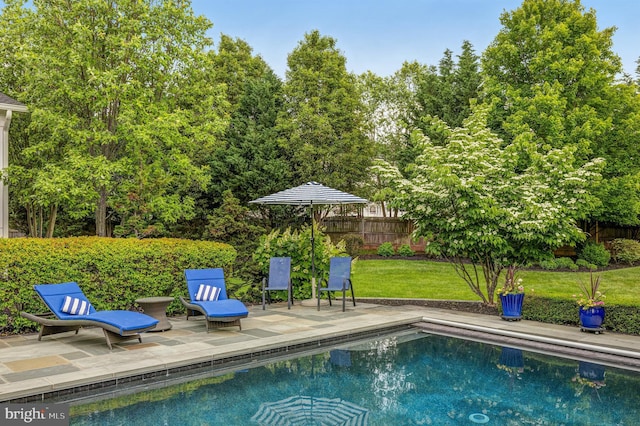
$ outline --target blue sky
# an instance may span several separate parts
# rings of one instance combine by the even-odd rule
[[[416,61],[429,65],[437,65],[447,47],[458,55],[463,41],[470,40],[477,54],[481,54],[501,28],[499,17],[502,12],[516,9],[522,2],[518,0],[191,0],[195,12],[206,16],[215,25],[209,34],[217,44],[221,33],[245,40],[281,77],[285,76],[287,56],[310,31],[317,29],[323,35],[330,36],[337,40],[337,46],[346,57],[348,70],[359,74],[369,70],[381,76],[387,76],[398,70],[404,61]],[[640,0],[582,0],[583,7],[596,9],[599,29],[617,26],[613,49],[621,57],[625,72],[635,76],[636,61],[640,56]]]

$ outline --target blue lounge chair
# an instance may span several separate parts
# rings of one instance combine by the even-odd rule
[[[158,320],[142,313],[124,310],[114,310],[96,311],[75,281],[66,283],[34,285],[34,289],[49,309],[55,318],[34,315],[23,311],[20,315],[41,325],[38,341],[44,336],[69,331],[77,331],[83,327],[93,326],[102,328],[109,348],[112,349],[112,343],[133,339],[137,339],[142,342],[140,333],[155,328]]]
[[[238,300],[228,298],[225,283],[223,268],[214,268],[212,269],[193,269],[185,270],[185,274],[190,300],[189,302],[182,297],[180,299],[187,310],[187,320],[192,316],[204,315],[206,319],[207,332],[212,328],[237,326],[241,329],[240,319],[248,317],[248,311],[245,305]]]
[[[269,273],[268,277],[263,278],[262,285],[262,309],[265,310],[265,294],[269,304],[271,303],[269,291],[287,291],[288,310],[293,303],[291,275],[291,257],[272,257],[270,261]]]
[[[345,296],[347,291],[350,289],[354,308],[356,306],[353,286],[350,278],[351,272],[351,257],[332,257],[330,261],[329,277],[325,287],[319,287],[319,292],[327,292],[330,306],[331,306],[331,292],[339,291],[342,292],[342,310],[345,311]]]

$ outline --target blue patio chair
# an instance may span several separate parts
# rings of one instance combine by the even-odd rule
[[[180,296],[180,300],[187,310],[187,320],[192,316],[205,315],[207,332],[214,328],[237,326],[242,330],[240,320],[248,316],[248,311],[246,307],[241,301],[234,299],[229,299],[227,294],[223,269],[218,267],[210,269],[189,269],[184,271],[190,300],[188,301]]]
[[[52,313],[48,316],[36,315],[21,311],[21,316],[42,325],[37,339],[40,340],[43,336],[70,331],[77,331],[83,327],[93,326],[102,328],[109,348],[112,349],[112,343],[136,338],[141,344],[142,340],[140,333],[156,327],[158,320],[142,313],[124,310],[112,310],[96,311],[75,281],[66,283],[34,285],[34,289]]]
[[[270,260],[269,272],[268,277],[263,278],[262,285],[262,309],[265,310],[265,298],[267,299],[269,304],[271,304],[270,291],[287,291],[287,297],[288,309],[290,309],[293,303],[291,274],[291,257],[272,257]]]
[[[351,274],[351,257],[332,257],[330,261],[329,277],[324,287],[319,287],[320,292],[327,292],[330,306],[331,306],[331,292],[342,292],[342,310],[345,311],[345,306],[346,292],[350,289],[354,308],[356,305],[353,287],[350,276]]]

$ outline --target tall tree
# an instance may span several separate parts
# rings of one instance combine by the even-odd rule
[[[483,55],[482,66],[486,79],[486,94],[494,105],[491,126],[509,142],[532,129],[540,148],[558,148],[569,144],[576,145],[578,158],[584,160],[590,155],[592,143],[605,136],[610,126],[607,107],[611,86],[621,69],[620,59],[612,50],[613,27],[598,31],[595,10],[585,11],[579,0],[525,0],[519,8],[511,12],[505,12],[499,17],[503,27]]]
[[[47,152],[47,147],[56,146],[60,156],[79,159],[76,165],[86,172],[90,188],[82,202],[94,204],[96,235],[109,236],[111,220],[117,217],[122,235],[144,235],[193,214],[191,189],[207,184],[207,175],[197,162],[211,147],[224,124],[214,107],[222,100],[220,87],[210,81],[211,66],[205,50],[211,44],[204,34],[211,25],[204,17],[195,17],[188,2],[150,1],[133,2],[120,0],[110,2],[35,0],[21,22],[3,21],[8,25],[22,25],[30,30],[20,52],[25,68],[24,98],[32,111],[31,131],[44,136],[33,141],[32,149]]]
[[[289,56],[284,91],[287,110],[282,112],[278,118],[278,127],[282,135],[280,142],[290,155],[294,179],[298,182],[315,181],[349,192],[356,192],[367,177],[367,170],[373,154],[373,146],[363,133],[363,109],[354,76],[346,71],[346,59],[336,47],[336,41],[330,37],[322,36],[317,30],[307,34]]]
[[[283,109],[282,84],[278,77],[269,69],[259,78],[252,78],[246,81],[225,135],[225,144],[216,150],[214,159],[211,163],[211,172],[213,176],[212,193],[218,199],[224,191],[229,190],[244,204],[251,200],[285,188],[291,182],[289,165],[286,154],[278,143],[278,133],[276,129],[276,119],[279,112]]]
[[[623,225],[634,225],[638,223],[638,201],[629,188],[638,187],[637,174],[640,157],[633,154],[638,143],[637,128],[633,123],[638,113],[635,90],[615,82],[622,69],[620,59],[612,50],[612,37],[616,28],[598,29],[595,9],[585,10],[579,0],[525,0],[519,8],[501,15],[502,29],[484,53],[482,67],[486,77],[486,101],[493,104],[491,127],[508,142],[515,141],[532,131],[540,151],[572,145],[576,150],[575,160],[581,163],[601,155],[606,161],[604,185],[597,189],[602,201],[602,208],[592,213],[592,219],[610,221]],[[628,202],[621,202],[620,195],[626,192]]]
[[[482,79],[479,68],[479,57],[475,54],[472,44],[468,41],[464,41],[457,62],[453,60],[453,52],[447,48],[437,67],[429,67],[429,72],[423,74],[419,81],[416,96],[418,108],[415,112],[415,126],[420,129],[434,141],[443,140],[443,136],[438,129],[434,128],[430,120],[423,120],[427,116],[433,116],[438,118],[453,127],[460,127],[471,111],[471,100],[478,98]]]

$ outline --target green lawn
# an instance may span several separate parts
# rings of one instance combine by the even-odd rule
[[[418,260],[359,260],[355,262],[352,273],[356,297],[420,298],[464,300],[480,300],[457,274],[449,263]],[[519,273],[527,294],[533,292],[537,295],[545,297],[572,299],[572,295],[579,292],[578,284],[581,280],[588,285],[590,277],[588,272],[555,272],[522,270]],[[602,276],[600,289],[606,294],[606,303],[637,306],[640,301],[640,267],[634,267],[600,272]]]

